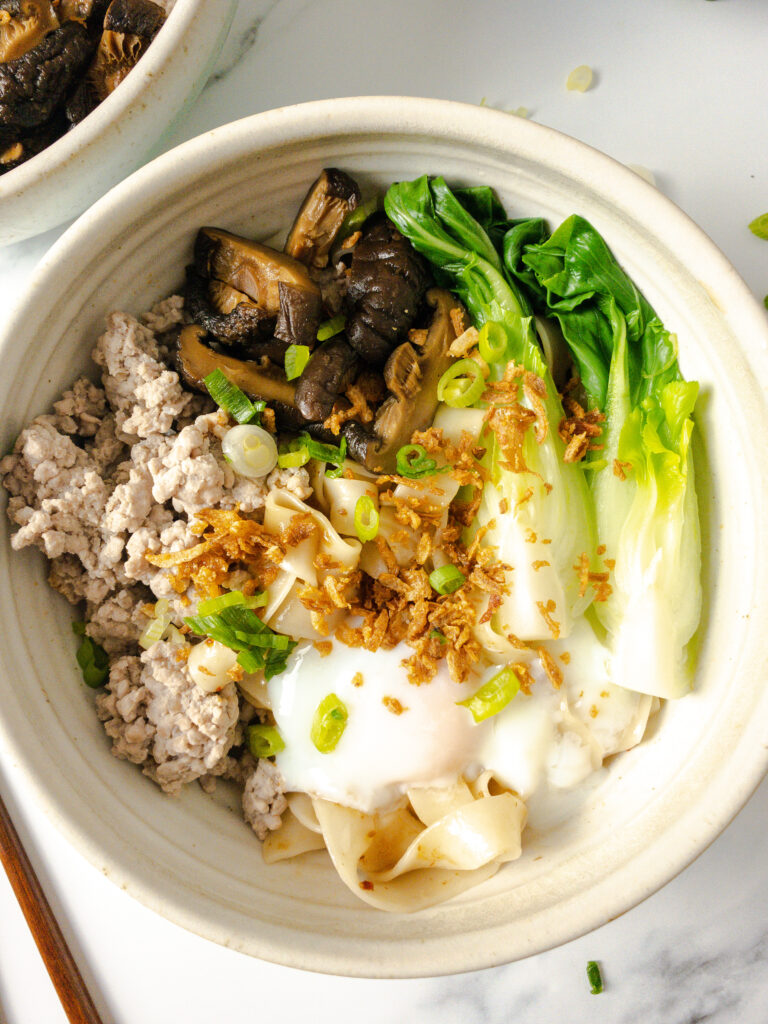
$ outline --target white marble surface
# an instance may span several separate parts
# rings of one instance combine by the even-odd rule
[[[761,300],[768,290],[768,243],[752,237],[745,225],[768,208],[768,4],[761,0],[329,0],[244,0],[217,71],[185,123],[167,141],[168,147],[223,122],[265,109],[314,98],[377,93],[423,95],[486,103],[506,109],[527,107],[534,119],[569,133],[626,162],[652,169],[660,187],[713,237]],[[509,966],[459,977],[380,982],[314,976],[254,961],[184,932],[132,901],[91,867],[57,833],[0,764],[0,785],[105,1020],[126,1024],[261,1019],[280,1022],[472,1024],[561,1022],[763,1024],[768,1016],[768,829],[768,784],[763,784],[728,830],[685,872],[645,903],[601,929],[558,949]],[[56,1024],[65,1020],[5,878],[0,876],[0,1019],[13,1024]],[[0,317],[40,257],[61,232],[56,231],[0,252]],[[566,74],[582,62],[595,68],[595,84],[585,95],[565,91]],[[601,960],[607,991],[591,997],[584,972],[588,959]]]

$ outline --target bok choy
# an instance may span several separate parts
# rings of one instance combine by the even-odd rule
[[[543,381],[545,393],[532,400],[531,389],[520,384],[519,404],[535,411],[537,402],[543,413],[543,430],[527,429],[517,470],[510,467],[497,437],[486,429],[481,444],[488,449],[485,462],[490,474],[473,529],[496,523],[484,536],[484,543],[494,547],[500,560],[515,567],[507,578],[508,592],[488,623],[480,627],[486,647],[498,654],[507,652],[509,633],[527,641],[568,635],[575,620],[592,600],[581,585],[576,567],[593,557],[596,542],[593,502],[581,465],[563,461],[564,447],[557,430],[565,412],[537,340],[532,308],[527,297],[503,263],[503,241],[516,224],[509,221],[494,194],[487,188],[470,189],[453,193],[442,178],[422,178],[392,185],[385,196],[385,211],[403,235],[433,264],[437,282],[455,292],[464,302],[477,329],[488,323],[502,325],[507,341],[490,367],[492,379],[499,380],[511,362]],[[528,224],[526,240],[543,238],[543,228]]]
[[[609,567],[615,563],[610,596],[594,608],[608,635],[613,654],[613,678],[628,688],[666,698],[681,696],[691,688],[684,650],[698,624],[701,606],[700,535],[691,446],[694,407],[699,385],[683,381],[677,361],[676,341],[613,256],[599,233],[583,218],[572,215],[548,239],[513,245],[509,233],[504,244],[507,270],[528,289],[530,297],[556,317],[576,363],[590,403],[606,414],[605,446],[592,478],[599,539],[605,546]]]

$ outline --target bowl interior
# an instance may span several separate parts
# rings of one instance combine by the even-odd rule
[[[764,770],[766,730],[763,644],[754,625],[765,611],[766,545],[760,525],[768,474],[768,420],[759,380],[765,373],[768,336],[755,302],[711,242],[654,189],[604,156],[545,128],[500,113],[446,103],[386,98],[324,102],[259,115],[197,139],[144,168],[85,214],[46,258],[0,343],[5,372],[0,383],[4,447],[84,369],[106,313],[116,307],[138,313],[180,285],[196,228],[209,223],[265,239],[287,228],[308,185],[323,166],[336,165],[355,175],[365,192],[428,171],[457,184],[493,184],[511,216],[544,215],[554,224],[575,211],[592,220],[678,339],[683,373],[702,384],[696,461],[705,557],[705,601],[694,693],[666,706],[643,744],[606,765],[571,813],[524,837],[524,856],[489,881],[446,904],[410,917],[374,912],[351,897],[320,853],[268,867],[225,786],[212,797],[192,786],[178,799],[167,798],[132,766],[113,759],[74,660],[69,607],[46,586],[43,560],[32,552],[10,552],[7,522],[2,516],[0,619],[6,640],[0,653],[0,740],[9,763],[25,773],[56,822],[99,867],[151,907],[209,938],[260,957],[309,969],[370,976],[420,976],[490,966],[554,946],[609,920],[651,893],[692,860],[723,828],[756,785]]]

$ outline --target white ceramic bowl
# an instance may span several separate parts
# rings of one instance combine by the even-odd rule
[[[367,188],[425,172],[441,173],[455,183],[493,184],[512,215],[544,214],[554,222],[576,210],[593,221],[679,339],[682,370],[704,388],[698,411],[698,487],[703,522],[705,604],[695,693],[666,707],[642,746],[615,759],[575,817],[547,831],[526,835],[524,855],[481,886],[442,906],[413,916],[387,916],[354,900],[321,854],[266,868],[254,839],[223,793],[213,799],[192,786],[176,801],[165,796],[132,766],[113,759],[75,664],[68,608],[45,584],[43,562],[34,552],[10,553],[6,535],[0,547],[0,630],[0,750],[6,764],[24,774],[51,818],[102,871],[150,907],[206,937],[265,959],[320,971],[369,976],[410,976],[461,971],[505,962],[560,944],[613,918],[665,884],[716,837],[755,788],[768,761],[768,689],[765,685],[768,555],[763,519],[768,503],[768,420],[762,382],[768,379],[768,333],[761,311],[738,276],[708,238],[660,193],[616,162],[547,128],[491,110],[430,100],[370,98],[320,102],[268,112],[211,132],[154,161],[117,187],[74,225],[43,260],[0,341],[3,446],[84,367],[105,313],[116,307],[138,312],[179,285],[196,228],[204,222],[266,237],[287,226],[305,189],[324,165],[345,167]]]
[[[142,163],[205,84],[228,31],[237,0],[177,0],[168,20],[140,62],[115,92],[96,108],[86,119],[33,158],[0,177],[0,245],[10,244],[40,233],[74,217]]]

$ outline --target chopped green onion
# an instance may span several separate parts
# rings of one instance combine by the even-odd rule
[[[335,749],[346,727],[348,716],[347,708],[335,693],[330,693],[321,701],[316,710],[312,722],[310,736],[313,744],[320,753],[330,753]]]
[[[250,752],[256,759],[270,757],[285,749],[285,743],[281,735],[275,726],[263,724],[256,724],[247,726],[247,739]]]
[[[476,724],[481,722],[503,710],[515,696],[518,692],[520,687],[519,680],[511,668],[505,668],[496,674],[471,697],[463,701],[457,703],[461,706],[467,707],[472,714]]]
[[[308,346],[292,344],[286,349],[284,363],[286,376],[287,380],[292,380],[300,376],[303,372],[310,358],[310,350]]]
[[[373,499],[366,493],[358,498],[355,506],[354,519],[354,527],[359,540],[364,543],[372,540],[377,536],[379,529],[379,514]]]
[[[365,222],[369,217],[384,206],[380,195],[371,198],[362,203],[354,210],[349,213],[345,219],[339,232],[339,237],[342,241],[361,228]]]
[[[250,597],[246,597],[241,591],[234,590],[218,597],[204,600],[198,603],[197,614],[201,616],[214,615],[226,608],[239,605],[251,609],[265,606],[268,602],[268,596],[266,591],[257,593]]]
[[[440,378],[437,387],[437,398],[453,408],[464,408],[470,406],[479,399],[485,389],[485,380],[482,369],[479,363],[471,359],[460,359],[447,369]]]
[[[316,337],[318,341],[322,342],[327,340],[344,330],[346,318],[343,314],[340,314],[320,324],[318,328]]]
[[[278,456],[278,466],[281,468],[297,468],[306,464],[310,460],[310,455],[306,445],[302,443],[300,439],[295,438],[286,444],[281,446],[280,453]]]
[[[397,452],[396,461],[396,467],[398,475],[411,479],[418,479],[429,475],[433,475],[447,471],[449,466],[438,468],[436,461],[427,454],[426,450],[422,445],[410,444],[401,447]]]
[[[589,982],[591,994],[600,994],[604,991],[603,981],[600,968],[599,963],[595,961],[589,961],[587,964],[587,978]]]
[[[318,441],[305,431],[298,438],[303,447],[306,447],[310,457],[318,460],[335,464],[342,464],[346,456],[346,439],[342,437],[340,445],[336,446],[328,444]]]
[[[86,623],[82,622],[73,622],[72,627],[74,634],[83,638],[76,652],[76,659],[81,670],[84,682],[91,688],[100,688],[106,681],[109,674],[109,658],[105,650],[91,638],[85,634]]]
[[[247,672],[252,673],[263,669],[266,681],[285,670],[288,656],[297,644],[290,637],[273,632],[245,603],[226,606],[218,613],[185,618],[185,623],[196,634],[209,637],[238,652],[238,662]]]
[[[204,378],[205,385],[213,400],[239,423],[260,423],[260,412],[265,408],[266,403],[262,401],[252,402],[239,387],[230,381],[222,371],[218,368]]]
[[[506,330],[502,324],[494,321],[488,321],[480,328],[478,340],[478,348],[481,356],[488,364],[500,361],[506,356],[508,341]]]
[[[749,224],[749,228],[752,233],[761,239],[768,240],[768,213],[764,213],[764,214],[756,218]]]
[[[446,595],[454,592],[464,584],[465,580],[465,576],[457,567],[452,564],[447,564],[435,570],[429,575],[429,581],[431,586],[441,595]]]
[[[441,630],[437,629],[431,629],[428,635],[430,639],[437,639],[440,643],[444,645],[448,642],[446,636]]]

